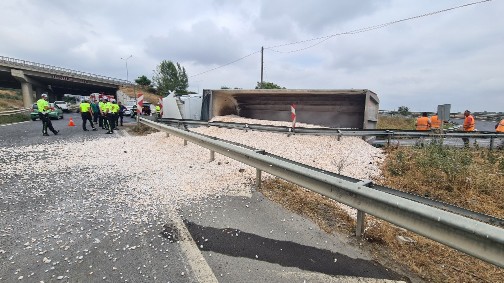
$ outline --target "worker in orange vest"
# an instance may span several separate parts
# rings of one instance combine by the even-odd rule
[[[470,132],[475,130],[475,120],[470,111],[469,110],[465,110],[464,115],[465,117],[463,126],[463,130],[466,132]],[[466,137],[462,138],[462,139],[464,143],[464,147],[469,147],[469,138]]]
[[[437,114],[436,114],[430,117],[431,126],[431,129],[440,129],[441,125],[441,120],[439,119]]]
[[[495,129],[497,133],[504,133],[504,120],[503,118],[500,122],[495,125]]]
[[[421,117],[418,117],[417,119],[416,126],[416,130],[425,131],[430,130],[431,126],[431,122],[429,118],[427,117],[427,113],[425,112],[423,112]]]

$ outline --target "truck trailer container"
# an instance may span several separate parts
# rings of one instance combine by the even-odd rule
[[[285,89],[255,89],[251,90],[233,89],[209,90],[207,89],[203,91],[201,114],[201,120],[210,121],[214,116],[236,115],[246,118],[265,120],[284,121],[291,121],[291,105],[295,104],[297,122],[336,128],[371,129],[375,129],[378,117],[379,101],[377,94],[369,90],[365,89],[319,90]]]

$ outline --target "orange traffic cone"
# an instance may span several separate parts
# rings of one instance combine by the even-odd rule
[[[71,117],[68,125],[68,126],[72,126],[71,127],[75,126],[74,122],[72,118]]]

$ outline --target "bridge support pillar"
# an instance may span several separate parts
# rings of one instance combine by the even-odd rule
[[[38,82],[25,76],[24,72],[22,70],[12,69],[11,70],[11,75],[17,80],[21,83],[22,94],[24,107],[27,108],[31,107],[34,101],[33,90],[33,88],[34,84],[37,88],[37,92],[39,88],[44,88],[44,86]]]
[[[22,92],[23,102],[25,108],[30,108],[33,103],[33,86],[31,83],[27,82],[21,82],[21,88]]]

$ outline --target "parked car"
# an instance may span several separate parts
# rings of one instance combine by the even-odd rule
[[[64,112],[69,112],[70,110],[70,108],[67,102],[63,101],[55,101],[54,103],[60,107],[63,111]]]
[[[151,114],[151,103],[145,102],[144,101],[142,108],[142,114],[145,115],[150,116]]]
[[[63,119],[63,110],[57,105],[53,103],[49,103],[50,110],[51,110],[48,114],[49,118],[52,119]],[[31,120],[35,121],[35,120],[39,119],[38,111],[38,107],[36,103],[35,102],[32,106],[30,116]]]
[[[124,111],[124,116],[131,116],[131,112],[133,107],[134,107],[134,104],[130,104],[132,105],[124,105],[126,109]]]

